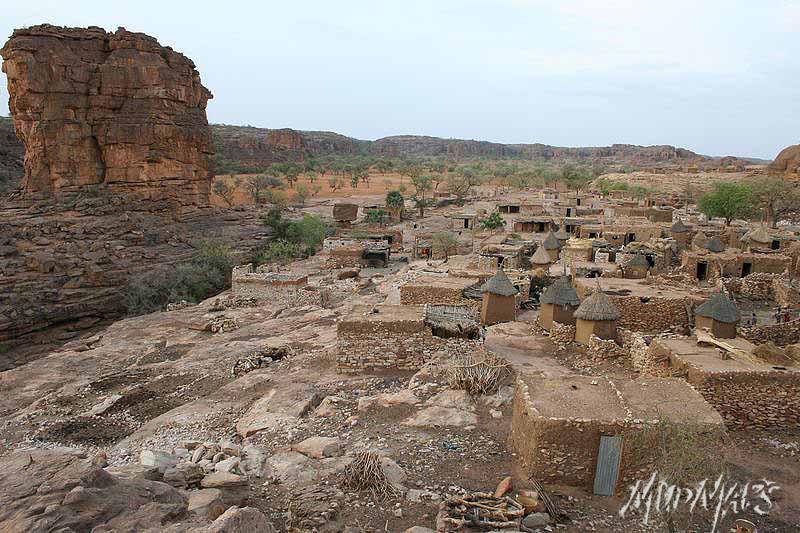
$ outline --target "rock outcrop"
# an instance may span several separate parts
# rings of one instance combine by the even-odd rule
[[[24,147],[16,136],[11,118],[0,117],[0,193],[17,187],[23,175]]]
[[[796,144],[788,147],[782,150],[768,168],[768,172],[773,174],[782,175],[787,177],[800,179],[800,144]]]
[[[26,192],[59,195],[100,186],[142,198],[173,201],[182,204],[207,205],[213,168],[213,142],[205,111],[211,93],[202,85],[193,61],[144,34],[130,32],[122,28],[113,33],[94,27],[82,29],[41,25],[15,31],[1,50],[10,95],[9,106],[17,133],[25,146],[25,171],[23,187]]]

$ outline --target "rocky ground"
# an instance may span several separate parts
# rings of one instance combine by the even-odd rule
[[[514,475],[513,452],[507,447],[512,393],[509,376],[496,393],[476,397],[449,388],[442,363],[433,363],[415,374],[390,371],[352,376],[335,372],[336,320],[355,305],[396,299],[397,279],[411,277],[408,265],[375,283],[364,279],[336,280],[316,257],[298,266],[311,274],[310,283],[326,283],[341,296],[332,307],[289,308],[278,302],[255,302],[224,294],[195,306],[117,321],[93,337],[77,339],[40,359],[0,374],[0,482],[5,487],[0,502],[0,529],[37,531],[69,526],[75,530],[213,530],[253,522],[265,528],[330,531],[402,531],[413,526],[434,528],[441,501],[477,491],[491,492],[507,476]],[[509,359],[515,372],[561,373],[590,366],[576,354],[558,351],[546,338],[532,335],[531,313],[520,322],[489,328],[486,348]],[[633,515],[622,519],[616,514],[623,500],[596,497],[577,489],[551,486],[552,496],[568,518],[562,523],[528,521],[533,531],[651,531]],[[727,459],[744,474],[762,475],[760,468],[768,457],[770,475],[786,488],[786,502],[796,501],[798,462],[797,435],[736,435]],[[343,481],[347,469],[364,450],[376,454],[390,488],[380,495],[348,487]],[[777,530],[792,523],[793,513],[788,508],[765,524]],[[611,362],[593,366],[595,373],[631,373],[623,364]],[[212,324],[224,326],[216,334],[208,330]]]

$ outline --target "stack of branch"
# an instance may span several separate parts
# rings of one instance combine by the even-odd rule
[[[383,469],[380,458],[376,453],[368,451],[364,451],[359,453],[351,464],[347,466],[342,474],[342,485],[347,489],[361,491],[368,490],[376,497],[387,498],[394,497],[399,495],[399,491],[387,477]]]
[[[488,354],[464,354],[454,357],[450,362],[447,369],[448,380],[450,388],[466,390],[471,395],[491,394],[496,392],[504,377],[511,374],[511,366],[507,360]]]
[[[525,515],[524,507],[515,500],[509,497],[503,497],[495,498],[492,494],[476,492],[462,497],[450,497],[440,506],[440,521],[446,523],[449,528],[456,529],[476,528],[482,530],[507,529],[519,529],[522,519]]]

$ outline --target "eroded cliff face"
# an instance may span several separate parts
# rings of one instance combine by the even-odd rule
[[[17,133],[25,146],[23,189],[28,193],[60,194],[97,186],[143,198],[198,205],[208,204],[214,150],[205,110],[211,94],[203,85],[192,61],[144,34],[129,32],[122,28],[111,34],[95,26],[84,29],[43,25],[17,30],[1,50],[10,95],[9,106]]]
[[[790,146],[782,150],[775,159],[768,167],[768,171],[773,174],[782,175],[788,178],[800,179],[800,144]]]

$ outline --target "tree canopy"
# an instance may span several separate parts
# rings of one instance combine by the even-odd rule
[[[752,213],[754,199],[752,189],[747,184],[719,182],[714,184],[714,189],[701,197],[698,203],[700,210],[710,218],[715,217],[725,218],[727,225],[734,219],[749,217]]]

